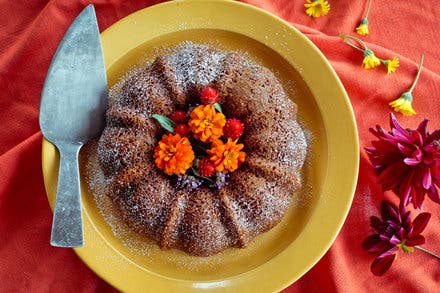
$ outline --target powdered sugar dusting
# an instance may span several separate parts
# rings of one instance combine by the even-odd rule
[[[109,92],[110,108],[107,114],[107,126],[99,144],[99,155],[90,166],[89,171],[93,175],[91,187],[98,208],[109,224],[114,235],[118,236],[126,246],[140,254],[151,257],[157,253],[157,245],[129,229],[125,223],[121,223],[121,216],[128,220],[133,228],[160,243],[166,243],[169,239],[162,239],[165,229],[170,228],[170,237],[181,237],[183,242],[178,242],[176,246],[192,253],[205,255],[218,252],[230,246],[245,246],[258,234],[271,228],[281,220],[290,203],[292,192],[299,186],[301,179],[299,172],[306,156],[307,142],[303,132],[295,119],[296,109],[292,101],[287,99],[280,84],[270,71],[248,60],[235,52],[223,52],[206,46],[185,42],[155,60],[150,67],[137,67],[130,70]],[[225,98],[225,111],[231,113],[254,127],[244,137],[249,152],[257,154],[261,161],[255,161],[255,165],[244,166],[235,176],[236,184],[228,186],[230,205],[226,207],[214,191],[198,189],[195,193],[187,195],[188,203],[184,204],[180,199],[176,207],[181,215],[172,227],[170,221],[170,207],[175,202],[176,193],[169,181],[154,168],[150,153],[156,142],[158,129],[150,117],[153,113],[168,115],[177,107],[186,104],[193,94],[208,85],[216,85]],[[231,228],[219,210],[223,209],[233,209],[239,227]],[[171,257],[170,263],[179,266],[175,259],[182,260],[181,252],[171,250],[167,255],[177,254],[178,258]],[[209,264],[215,268],[217,257],[209,257]],[[93,172],[103,166],[104,176]],[[237,236],[233,233],[238,233],[242,243],[237,243]],[[181,265],[189,266],[187,258]],[[197,261],[197,268],[204,261]],[[277,119],[267,119],[268,115]],[[287,176],[277,176],[291,173]]]

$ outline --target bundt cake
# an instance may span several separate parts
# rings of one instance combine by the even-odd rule
[[[98,149],[98,160],[107,182],[107,193],[119,208],[124,219],[132,228],[157,242],[162,249],[177,248],[193,255],[206,256],[220,252],[229,247],[246,247],[255,236],[270,229],[280,222],[290,203],[293,193],[301,184],[300,172],[306,155],[306,141],[302,130],[296,120],[297,107],[286,95],[280,83],[270,70],[246,59],[240,52],[225,52],[208,46],[185,42],[158,57],[148,66],[134,70],[126,79],[116,98],[110,101],[106,116],[106,126],[99,140]],[[243,122],[245,129],[240,139],[244,146],[246,159],[236,171],[227,175],[220,173],[223,184],[216,186],[201,185],[196,182],[185,183],[185,177],[168,176],[154,164],[153,152],[164,131],[152,115],[157,114],[170,117],[176,109],[187,109],[196,105],[201,91],[208,87],[217,89],[223,113],[227,117],[233,117]]]

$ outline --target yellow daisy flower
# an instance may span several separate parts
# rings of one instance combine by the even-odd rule
[[[371,69],[376,67],[380,65],[381,63],[380,59],[375,56],[373,51],[367,48],[364,51],[364,57],[362,66],[366,69]]]
[[[306,11],[305,11],[307,15],[317,18],[322,16],[327,15],[330,9],[330,4],[325,0],[307,0],[305,1],[308,2],[303,5],[307,8]]]
[[[395,72],[396,70],[399,66],[399,59],[396,57],[395,57],[391,60],[381,60],[384,65],[385,65],[387,69],[387,73],[388,75]]]
[[[412,106],[412,94],[409,92],[405,92],[401,97],[389,103],[389,104],[393,109],[396,112],[402,113],[404,115],[408,116],[415,115],[416,113]]]
[[[394,111],[399,112],[403,114],[408,116],[415,115],[416,113],[412,106],[412,102],[413,98],[412,93],[419,79],[423,64],[424,56],[424,54],[422,53],[417,72],[416,76],[410,88],[407,92],[403,93],[401,97],[389,103],[389,104],[393,109]]]
[[[356,29],[356,33],[363,36],[369,34],[368,20],[365,18],[363,19],[362,19],[360,24]]]

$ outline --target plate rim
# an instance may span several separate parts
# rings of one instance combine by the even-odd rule
[[[351,167],[354,174],[345,187],[349,194],[346,202],[334,226],[334,231],[327,240],[325,244],[321,246],[320,252],[315,254],[301,271],[294,276],[289,277],[278,270],[278,279],[270,278],[277,283],[265,288],[276,291],[282,290],[298,279],[317,263],[328,250],[338,235],[348,214],[353,199],[357,181],[359,162],[359,144],[355,116],[347,94],[339,78],[329,62],[318,48],[296,28],[284,20],[257,7],[244,3],[226,0],[212,0],[208,1],[198,0],[186,0],[182,1],[165,2],[139,10],[121,19],[106,29],[101,35],[106,67],[108,71],[119,58],[116,52],[121,49],[118,47],[108,50],[108,42],[125,27],[129,27],[133,20],[162,9],[184,9],[193,5],[221,6],[225,5],[230,9],[243,9],[250,13],[254,13],[262,17],[280,24],[302,41],[310,48],[312,48],[314,53],[326,70],[333,78],[344,105],[347,111],[347,118],[351,127],[346,127],[353,139],[351,148],[353,163]],[[162,279],[167,282],[167,288],[155,285],[157,289],[161,288],[170,291],[176,289],[188,291],[204,288],[211,291],[222,290],[235,290],[237,285],[240,289],[250,289],[260,288],[255,281],[264,280],[263,276],[278,264],[283,263],[282,259],[289,256],[288,247],[266,263],[248,272],[220,280],[208,281],[188,281],[166,277],[144,269],[138,266],[122,255],[120,259],[127,260],[138,269],[151,275],[150,283],[156,279]],[[89,254],[97,251],[91,251],[85,247],[73,249],[88,266],[105,280],[120,290],[129,291],[138,287],[128,286],[111,277],[115,273],[96,266]],[[50,178],[48,176],[49,172],[47,162],[47,151],[54,147],[51,143],[43,139],[42,154],[43,176],[47,194],[53,193],[53,189],[48,187]],[[84,208],[84,231],[95,231],[99,234],[87,211]],[[279,52],[279,48],[274,48],[263,40],[263,44],[272,49],[285,58],[285,56]],[[113,248],[105,239],[101,239],[109,248]],[[302,75],[305,80],[314,83],[313,79],[307,78]],[[131,50],[130,44],[126,44],[125,50]],[[320,108],[326,105],[317,101]],[[329,146],[331,141],[331,137],[327,137]],[[297,239],[304,236],[302,231]],[[175,282],[175,286],[171,286],[170,282]],[[313,95],[314,88],[310,87]],[[313,214],[308,220],[312,220]]]

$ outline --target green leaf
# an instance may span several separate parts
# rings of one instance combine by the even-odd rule
[[[213,106],[218,112],[223,113],[222,110],[222,109],[219,103],[215,103],[214,105],[213,103]]]
[[[163,128],[169,132],[174,133],[174,129],[175,125],[174,121],[167,117],[159,114],[154,114],[153,113],[152,118],[156,119],[161,126]]]

